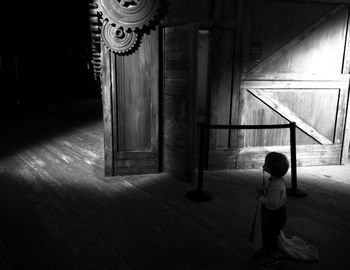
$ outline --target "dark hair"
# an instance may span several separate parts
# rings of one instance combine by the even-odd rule
[[[279,178],[285,175],[287,172],[289,168],[289,162],[287,158],[284,154],[276,152],[271,152],[269,153],[268,153],[265,159],[265,162],[270,171],[270,173],[271,175]]]

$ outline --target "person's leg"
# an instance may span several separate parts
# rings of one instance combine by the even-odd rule
[[[277,253],[278,249],[278,239],[283,220],[281,217],[281,211],[277,210],[271,210],[265,209],[264,212],[263,240],[264,244],[264,248],[266,251],[259,261],[259,263],[266,265],[274,264],[278,262],[278,257]]]
[[[263,233],[264,239],[263,237],[264,243],[264,247],[270,252],[274,252],[277,248],[277,242],[280,229],[279,211],[277,210],[273,210],[265,209],[264,212],[265,212],[264,219],[264,235]]]
[[[262,238],[263,246],[262,250],[261,255],[265,255],[269,253],[269,246],[270,246],[269,242],[270,236],[269,238],[270,232],[270,223],[268,210],[263,206],[262,207],[261,218],[262,218],[261,222],[262,230]]]
[[[281,229],[282,230],[286,223],[286,207],[285,205],[280,208],[276,210],[274,210],[270,212],[271,216],[269,219],[271,223],[270,224],[271,229],[269,234],[270,238],[269,245],[270,243],[270,248],[272,252],[276,252],[279,250],[278,245],[278,238],[280,234]]]
[[[287,209],[286,205],[284,205],[280,208],[281,214],[281,223],[280,230],[282,230],[286,224],[287,220]]]
[[[269,226],[267,230],[267,246],[270,253],[273,253],[277,251],[278,249],[278,238],[280,230],[280,227],[277,221],[278,221],[277,218],[273,215],[271,215],[270,218]]]

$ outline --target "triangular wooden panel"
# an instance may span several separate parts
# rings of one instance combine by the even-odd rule
[[[246,90],[242,90],[242,95],[245,95],[245,102],[244,121],[240,124],[247,125],[255,125],[286,124],[290,122],[283,117],[277,112],[271,109],[271,107],[262,101],[254,95],[257,92],[252,89],[250,91]],[[289,129],[273,129],[265,130],[251,130],[243,131],[244,135],[244,142],[243,147],[275,146],[278,145],[289,145]],[[299,129],[297,129],[296,139],[298,145],[313,144],[318,144],[318,142],[307,135]],[[262,90],[256,90],[260,93],[262,93]]]
[[[299,34],[319,20],[325,14],[329,12],[334,6],[328,3],[318,3],[317,5],[305,2],[285,1],[260,0],[258,1],[254,1],[252,12],[251,41],[251,48],[260,44],[259,52],[258,55],[251,55],[251,68],[272,54]]]
[[[312,89],[285,89],[281,90],[263,90],[263,92],[269,96],[277,103],[293,112],[297,117],[307,125],[313,128],[327,139],[333,142],[336,126],[337,108],[339,96],[339,89],[322,89],[318,90]],[[323,124],[327,122],[327,125]]]
[[[333,9],[312,26],[305,30],[275,52],[254,69],[254,71],[294,73],[316,73],[339,74],[342,70],[342,62],[343,58],[347,16],[347,10],[340,6]]]

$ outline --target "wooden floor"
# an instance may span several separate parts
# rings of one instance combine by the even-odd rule
[[[164,174],[103,178],[101,107],[95,101],[54,108],[27,120],[3,124],[0,138],[0,230],[0,269],[186,269],[265,269],[257,265],[252,248],[247,241],[255,205],[255,189],[261,181],[261,172],[253,170],[245,171],[223,171],[207,172],[205,178],[205,188],[213,192],[215,198],[209,202],[197,203],[187,200],[184,195],[195,185],[177,181]],[[307,197],[301,198],[288,197],[288,221],[285,230],[287,235],[298,235],[318,247],[320,251],[320,262],[311,262],[284,260],[269,269],[348,269],[350,262],[348,251],[350,240],[350,185],[322,175],[312,174],[299,174],[301,184],[309,193]]]

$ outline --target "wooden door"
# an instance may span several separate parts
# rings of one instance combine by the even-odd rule
[[[114,175],[156,173],[160,171],[159,130],[159,32],[158,29],[147,34],[143,35],[141,45],[133,54],[126,56],[120,56],[108,51],[103,45],[102,50],[102,89],[104,105],[105,163],[105,175]]]
[[[254,1],[251,13],[249,60],[241,79],[239,107],[239,118],[240,124],[279,124],[291,122],[296,122],[297,128],[297,154],[299,166],[341,164],[348,144],[345,132],[348,94],[349,90],[349,63],[348,6],[320,3],[269,1]],[[272,151],[279,151],[289,155],[289,130],[263,130],[241,131],[232,145],[238,149],[235,168],[253,168],[260,167],[267,152]]]
[[[164,131],[164,171],[177,178],[187,181],[193,178],[194,172],[196,120],[195,114],[196,100],[196,71],[197,55],[198,29],[196,25],[183,25],[177,26],[165,27],[163,31],[163,76],[164,80],[163,91],[163,111],[164,115],[163,119]]]
[[[348,112],[349,86],[349,6],[340,4],[318,3],[310,1],[297,1],[247,0],[238,2],[235,31],[219,30],[213,33],[213,58],[212,69],[210,123],[215,124],[240,124],[245,125],[282,124],[295,121],[297,125],[297,160],[299,166],[318,165],[343,164],[347,158],[350,133]],[[279,151],[289,156],[289,130],[275,130],[252,130],[238,131],[234,130],[212,131],[210,135],[209,169],[260,168],[268,151]]]
[[[214,28],[211,32],[211,38],[210,85],[210,124],[228,125],[237,124],[237,114],[232,114],[238,104],[233,102],[235,94],[233,82],[235,59],[234,54],[236,45],[235,38],[235,29],[230,29]],[[235,168],[234,163],[235,157],[234,152],[235,150],[231,148],[231,137],[236,136],[236,132],[227,130],[210,130],[208,166],[210,170]]]

